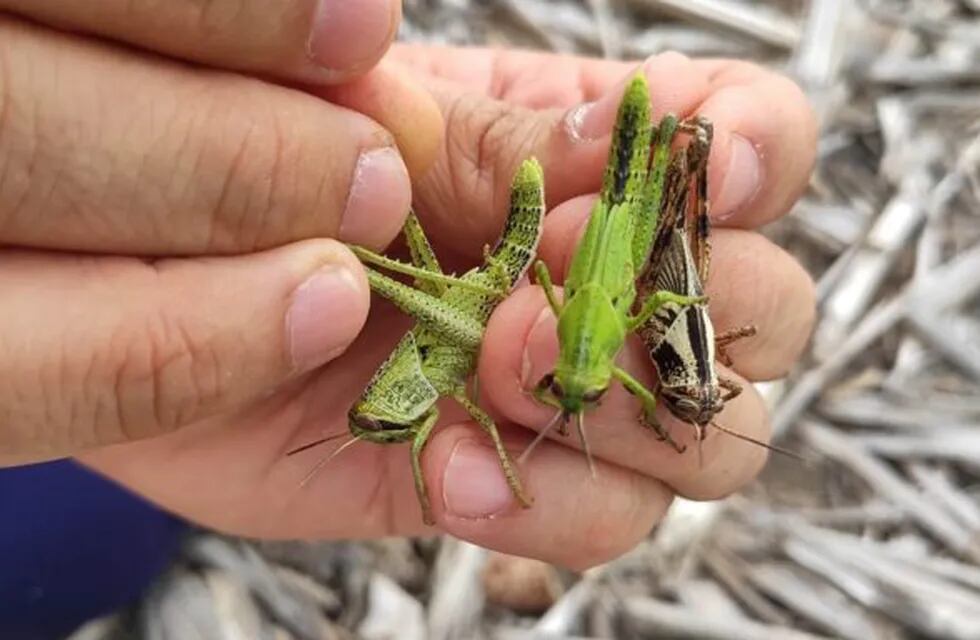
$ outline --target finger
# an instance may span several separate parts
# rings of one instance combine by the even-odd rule
[[[527,556],[579,570],[611,560],[635,546],[664,514],[672,499],[672,494],[661,482],[615,465],[599,462],[594,479],[582,454],[556,443],[543,443],[520,471],[526,488],[535,500],[532,507],[524,510],[516,504],[501,471],[499,458],[487,439],[471,424],[451,427],[439,432],[428,445],[425,455],[425,468],[434,500],[434,514],[439,526],[452,535],[479,545],[512,554]],[[514,450],[518,451],[530,441],[525,437]]]
[[[767,457],[765,449],[719,433],[710,434],[702,447],[703,464],[699,464],[693,427],[676,419],[660,405],[657,410],[657,418],[679,443],[688,445],[688,451],[680,455],[640,424],[641,405],[614,380],[600,406],[585,414],[591,449],[596,456],[662,480],[682,495],[706,499],[726,495],[738,489],[758,472]],[[539,287],[526,287],[505,300],[494,313],[488,325],[479,365],[481,393],[508,420],[536,429],[543,428],[552,418],[556,410],[536,402],[530,392],[541,378],[554,367],[558,351],[555,320]],[[758,440],[767,441],[769,434],[768,416],[763,402],[751,386],[743,382],[743,393],[727,404],[715,421],[733,430]],[[619,364],[651,389],[653,380],[652,367],[639,342],[631,340],[620,355]],[[576,438],[568,438],[564,443],[574,447],[581,446]]]
[[[520,472],[534,503],[530,509],[522,509],[513,502],[494,449],[474,423],[437,427],[423,453],[423,469],[438,528],[423,525],[406,447],[358,442],[330,460],[305,484],[300,484],[318,462],[333,452],[331,448],[284,457],[283,435],[293,432],[292,422],[316,422],[315,433],[327,423],[331,433],[344,433],[342,410],[311,399],[323,390],[330,394],[336,383],[344,384],[344,376],[325,374],[322,380],[297,399],[278,403],[260,425],[246,422],[231,426],[203,423],[159,438],[94,450],[80,456],[86,464],[192,520],[223,531],[260,538],[344,539],[401,535],[431,535],[441,530],[474,543],[512,553],[531,556],[580,570],[622,554],[646,536],[668,507],[673,495],[661,482],[600,461],[594,481],[580,452],[545,442]],[[528,441],[526,435],[504,431],[506,441],[518,452]],[[213,474],[219,460],[222,475]],[[325,411],[307,410],[322,404]]]
[[[295,0],[291,2],[270,2],[262,0],[211,0],[207,2],[133,2],[129,0],[97,0],[81,3],[64,0],[0,0],[0,10],[7,10],[59,28],[97,35],[161,53],[211,66],[247,71],[312,83],[339,82],[366,71],[380,59],[396,35],[401,16],[401,2],[397,0]]]
[[[749,325],[757,327],[757,336],[736,341],[728,350],[736,371],[752,380],[764,380],[784,376],[806,347],[815,319],[815,291],[811,277],[791,255],[758,233],[736,229],[716,228],[711,233],[711,259],[706,291],[710,300],[709,311],[716,333]],[[559,283],[564,279],[586,225],[595,196],[584,196],[560,205],[547,216],[539,253]]]
[[[609,136],[624,83],[637,67],[630,63],[588,62],[581,59],[524,53],[397,48],[396,58],[428,73],[447,122],[447,150],[416,192],[430,218],[458,245],[461,232],[478,248],[498,230],[513,171],[521,160],[533,154],[543,162],[550,205],[598,189],[608,147]],[[774,73],[749,65],[738,66],[739,73],[727,73],[672,52],[652,57],[641,65],[651,87],[654,119],[670,111],[684,116],[700,111],[716,119],[716,140],[710,163],[710,196],[715,205],[712,213],[730,225],[754,226],[784,214],[792,197],[804,188],[815,153],[815,121],[802,95],[792,84]],[[472,78],[466,86],[482,85],[482,96],[456,88],[440,79],[458,80],[463,66],[470,67]]]
[[[0,320],[0,335],[4,335],[0,373],[0,402],[5,410],[0,426],[0,462],[66,455],[89,447],[157,435],[220,412],[228,412],[270,392],[287,381],[337,356],[354,340],[366,318],[369,301],[367,282],[356,258],[338,242],[321,240],[299,243],[257,255],[193,260],[171,259],[148,264],[140,260],[10,252],[0,257],[0,296],[5,302],[5,312]]]
[[[700,69],[710,75],[711,94],[696,110],[715,124],[715,135],[709,160],[709,183],[713,206],[713,218],[726,226],[757,227],[785,214],[805,189],[816,158],[817,125],[815,117],[802,91],[788,78],[747,63],[731,61],[722,65],[699,65]]]
[[[379,66],[362,77],[343,84],[324,87],[311,91],[333,103],[363,114],[382,124],[395,137],[400,152],[412,176],[423,176],[435,161],[442,146],[444,125],[441,113],[430,93],[418,82],[412,70],[394,63],[382,62]]]
[[[309,95],[252,80],[145,58],[100,44],[85,42],[0,18],[0,53],[5,117],[0,122],[0,159],[4,179],[0,183],[0,242],[48,248],[134,254],[233,253],[274,246],[313,236],[326,236],[375,247],[385,246],[398,232],[412,200],[409,176],[389,134],[372,120]],[[59,73],[36,73],[39,67],[59,69]]]

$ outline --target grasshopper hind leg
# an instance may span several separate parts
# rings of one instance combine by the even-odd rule
[[[731,400],[739,396],[743,390],[742,386],[734,380],[728,378],[720,377],[718,381],[720,386],[728,392],[722,397],[722,401],[726,403]]]
[[[454,397],[483,429],[492,440],[508,485],[511,491],[522,507],[528,508],[532,505],[533,501],[525,492],[519,476],[503,443],[493,419],[467,397],[465,392],[457,393]]]
[[[716,355],[719,361],[728,366],[732,366],[732,360],[727,351],[728,347],[739,340],[757,335],[757,327],[753,325],[747,325],[745,326],[728,330],[716,336],[715,341]]]

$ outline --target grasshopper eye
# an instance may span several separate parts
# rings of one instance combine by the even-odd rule
[[[548,373],[541,378],[537,385],[538,389],[550,388],[551,385],[554,378],[554,373]]]
[[[602,388],[590,390],[583,393],[582,398],[585,402],[590,403],[594,403],[598,401],[604,395],[608,388],[607,386],[606,388]]]
[[[555,397],[560,399],[564,397],[564,390],[559,381],[552,375],[554,374],[549,374],[549,386],[551,391]]]

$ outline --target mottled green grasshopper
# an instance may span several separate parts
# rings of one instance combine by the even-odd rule
[[[651,108],[647,83],[641,74],[629,82],[619,107],[602,187],[564,282],[564,302],[558,301],[546,266],[540,260],[535,266],[537,278],[558,321],[559,355],[555,370],[542,378],[533,392],[537,399],[560,409],[552,423],[563,417],[561,429],[564,434],[567,418],[573,414],[591,469],[592,461],[583,424],[583,413],[599,401],[614,378],[642,401],[644,423],[678,450],[683,450],[654,419],[655,394],[614,362],[627,337],[666,305],[679,308],[706,302],[704,296],[668,290],[654,291],[637,301],[636,278],[647,263],[655,231],[674,134],[689,130],[689,124],[667,115],[654,130],[650,121]]]
[[[403,229],[412,261],[409,265],[356,246],[352,248],[361,261],[414,277],[414,286],[409,286],[369,268],[367,272],[371,288],[417,320],[374,375],[347,415],[352,438],[345,446],[361,440],[381,444],[411,442],[411,462],[416,490],[425,523],[433,524],[429,498],[421,466],[421,454],[440,414],[435,403],[442,397],[451,397],[461,404],[492,440],[508,483],[515,497],[525,508],[531,504],[491,417],[468,396],[466,385],[475,368],[486,324],[492,311],[525,274],[534,257],[540,237],[544,213],[543,172],[535,159],[522,163],[512,183],[510,210],[502,235],[494,249],[485,251],[485,264],[458,277],[444,274],[415,214],[410,214]],[[295,453],[333,438],[325,438],[290,452]]]

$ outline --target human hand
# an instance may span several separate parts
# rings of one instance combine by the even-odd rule
[[[252,536],[336,538],[420,534],[432,531],[421,524],[405,447],[357,444],[338,456],[304,487],[298,485],[323,452],[284,457],[287,450],[321,436],[346,433],[346,411],[408,323],[380,304],[360,337],[345,354],[322,369],[233,414],[198,421],[162,438],[106,448],[83,455],[84,461],[173,510],[219,529]],[[622,84],[636,65],[525,53],[394,47],[393,58],[427,75],[447,120],[447,142],[434,168],[416,185],[415,200],[441,259],[460,252],[478,260],[480,248],[500,231],[510,179],[519,161],[532,154],[542,160],[551,205],[540,253],[555,273],[563,273],[599,182]],[[636,423],[638,407],[615,383],[602,406],[589,416],[593,452],[598,456],[598,480],[593,481],[575,439],[543,442],[520,472],[536,504],[526,511],[513,505],[495,456],[476,427],[448,404],[422,460],[439,528],[482,545],[579,568],[607,560],[633,546],[663,514],[675,492],[704,500],[729,494],[756,475],[766,452],[717,433],[704,442],[704,466],[699,468],[693,451],[679,456]],[[814,121],[800,93],[788,81],[752,65],[728,61],[692,61],[673,53],[654,57],[643,65],[653,91],[655,112],[701,113],[714,120],[716,133],[710,171],[716,222],[712,278],[708,284],[713,322],[720,329],[754,322],[761,334],[731,349],[736,374],[753,381],[782,374],[800,353],[814,316],[811,280],[787,254],[750,229],[783,215],[806,183],[815,152]],[[480,361],[481,402],[494,413],[513,452],[520,452],[534,434],[552,415],[525,391],[551,366],[558,344],[539,288],[525,286],[504,302],[490,320]],[[726,426],[763,440],[769,432],[762,400],[749,386],[719,417]],[[623,355],[626,368],[649,383],[652,368],[635,344]],[[692,428],[659,414],[678,439],[690,443]],[[590,110],[575,106],[598,99]]]
[[[0,59],[0,266],[0,294],[4,301],[0,407],[0,465],[39,460],[113,442],[158,434],[204,417],[230,411],[330,359],[358,335],[370,300],[361,268],[345,248],[332,237],[381,248],[399,232],[412,196],[408,170],[419,174],[430,162],[441,136],[441,116],[428,93],[385,67],[344,86],[346,102],[377,116],[380,122],[312,96],[373,66],[391,43],[400,16],[398,0],[347,2],[293,2],[135,3],[113,0],[88,3],[0,0]],[[398,114],[380,108],[373,94],[382,91],[399,102]],[[290,301],[297,303],[287,332],[283,317]]]

